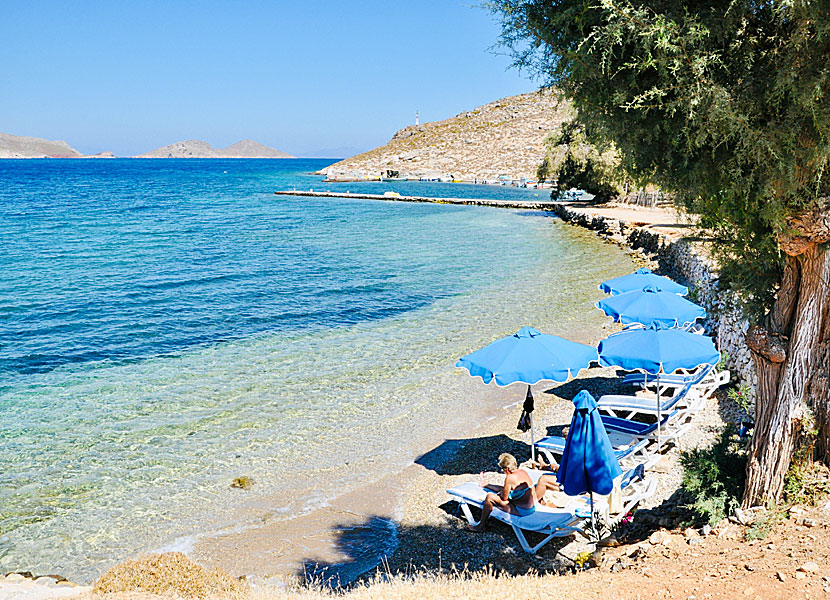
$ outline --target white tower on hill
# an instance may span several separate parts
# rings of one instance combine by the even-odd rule
[[[419,112],[420,111],[416,110],[415,120],[415,124],[416,126],[419,125]]]

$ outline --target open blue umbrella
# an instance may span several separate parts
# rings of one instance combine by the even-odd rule
[[[598,347],[600,366],[614,366],[629,370],[638,370],[655,375],[657,381],[658,437],[657,435],[658,449],[660,444],[660,386],[659,381],[661,373],[671,373],[679,369],[695,369],[704,365],[713,365],[720,361],[720,355],[711,338],[707,336],[695,334],[679,329],[661,327],[658,323],[646,328],[629,329],[612,334],[601,342]]]
[[[558,470],[557,477],[565,493],[569,495],[576,495],[586,492],[590,495],[592,522],[594,517],[592,493],[609,494],[613,488],[613,482],[622,472],[597,407],[596,401],[588,391],[583,390],[573,399],[574,412]]]
[[[644,268],[640,268],[633,273],[602,282],[598,288],[609,294],[616,295],[627,292],[641,290],[645,287],[651,285],[657,286],[664,291],[677,294],[684,296],[688,294],[688,288],[679,284],[668,278],[654,274],[648,269]]]
[[[529,395],[530,385],[543,380],[550,380],[563,383],[598,359],[596,348],[567,340],[557,336],[541,333],[532,327],[524,327],[515,334],[501,338],[474,352],[459,359],[456,366],[467,369],[472,376],[481,378],[486,385],[492,381],[502,387],[514,383],[528,383],[528,394],[531,403],[525,402],[525,412],[532,412],[532,396]],[[532,418],[530,418],[532,449],[533,447]]]
[[[596,307],[604,311],[606,315],[625,325],[637,323],[647,326],[656,323],[668,327],[679,327],[684,328],[699,319],[707,316],[704,308],[674,293],[662,291],[660,287],[653,285],[645,286],[642,290],[626,292],[604,298],[597,303]]]
[[[598,358],[596,348],[549,334],[544,334],[531,327],[524,327],[515,334],[501,338],[474,352],[459,359],[455,366],[468,369],[470,375],[481,377],[485,384],[495,380],[497,385],[504,386],[517,382],[531,384],[544,380],[564,382]]]

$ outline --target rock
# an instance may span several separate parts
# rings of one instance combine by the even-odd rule
[[[814,527],[818,526],[818,522],[812,519],[803,519],[803,525],[807,527]]]
[[[784,582],[786,578],[786,577],[783,572],[779,571],[776,572],[776,577],[777,577],[779,581]]]
[[[695,529],[690,527],[684,530],[683,533],[684,538],[688,540],[699,537],[700,533]]]
[[[748,596],[752,595],[755,591],[753,587],[750,586],[750,587],[745,588],[743,592],[744,595]]]
[[[819,571],[819,565],[814,562],[806,562],[798,568],[798,571],[809,573],[815,573]]]
[[[615,536],[611,534],[600,540],[595,544],[599,548],[605,548],[616,547],[620,545],[618,541]]]
[[[694,547],[704,546],[704,542],[703,538],[699,537],[693,537],[695,538],[690,538],[688,541],[688,545]]]
[[[58,583],[58,579],[50,576],[42,576],[35,579],[33,582],[39,585],[52,586],[56,585]]]
[[[10,573],[6,575],[5,581],[11,583],[17,583],[25,581],[28,579],[30,579],[19,573]]]
[[[802,580],[806,579],[806,574],[802,572],[798,571],[794,574],[794,578],[798,580]]]
[[[733,515],[737,523],[741,525],[747,525],[751,522],[748,517],[740,508],[736,508]]]
[[[649,542],[653,545],[663,544],[668,538],[668,534],[662,530],[653,532],[649,538]]]
[[[235,488],[239,489],[248,490],[252,488],[253,482],[252,478],[248,476],[243,475],[234,479],[230,485],[231,488]]]
[[[706,524],[702,527],[701,531],[702,535],[706,536],[710,535],[712,531],[712,527],[708,524]]]

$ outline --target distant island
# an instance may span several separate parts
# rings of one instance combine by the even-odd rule
[[[132,158],[289,158],[296,157],[248,139],[240,141],[225,148],[215,149],[207,142],[196,140],[181,141]],[[116,158],[112,152],[107,151],[92,155],[85,155],[71,146],[65,141],[55,141],[42,138],[30,137],[0,133],[0,159],[51,158]]]
[[[222,149],[214,149],[209,143],[199,140],[189,140],[177,142],[134,157],[135,158],[276,158],[296,158],[291,155],[248,139],[240,141]]]
[[[5,158],[19,159],[26,158],[111,158],[115,156],[110,152],[104,152],[94,155],[85,155],[73,148],[65,141],[55,141],[42,138],[19,136],[4,133],[0,133],[0,159]]]

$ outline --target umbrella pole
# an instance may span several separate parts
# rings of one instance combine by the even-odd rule
[[[530,422],[531,442],[531,458],[534,463],[535,461],[535,445],[534,424],[533,411],[531,411],[529,415]],[[528,385],[528,394],[530,391],[530,385]]]
[[[660,453],[661,443],[661,412],[660,389],[660,373],[658,370],[657,375],[657,437],[657,452]]]
[[[596,527],[594,508],[593,494],[589,486],[588,492],[590,501],[591,520],[592,526],[592,535],[598,539],[599,537]]]

